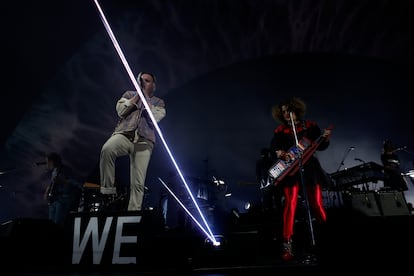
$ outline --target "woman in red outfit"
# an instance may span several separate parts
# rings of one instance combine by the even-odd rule
[[[317,158],[313,155],[302,163],[302,170],[298,170],[294,175],[289,175],[283,178],[277,185],[282,185],[284,197],[283,222],[283,228],[282,232],[283,240],[283,246],[282,259],[286,260],[291,260],[294,256],[292,249],[292,238],[294,234],[294,228],[295,214],[297,206],[299,193],[302,187],[301,180],[304,179],[305,188],[310,206],[317,221],[322,222],[326,222],[326,213],[323,204],[321,186],[325,183],[326,179],[325,174]],[[272,114],[273,118],[281,123],[275,130],[270,146],[271,152],[276,160],[280,159],[288,161],[290,157],[289,150],[296,145],[296,137],[299,142],[305,137],[313,142],[322,137],[324,138],[316,150],[325,150],[329,145],[329,138],[331,131],[327,129],[322,132],[320,128],[315,122],[303,119],[306,109],[306,103],[296,96],[277,105],[272,108]],[[303,174],[303,179],[301,176],[301,171]]]

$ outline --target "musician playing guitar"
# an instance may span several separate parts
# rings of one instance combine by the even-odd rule
[[[292,173],[285,176],[281,182],[277,184],[283,189],[284,198],[283,217],[283,227],[282,232],[283,240],[282,259],[286,261],[291,260],[294,256],[292,246],[292,239],[294,235],[294,225],[299,193],[302,186],[301,179],[301,174],[303,171],[303,178],[309,200],[309,204],[313,211],[315,217],[318,222],[326,222],[326,213],[323,204],[321,186],[325,184],[326,176],[317,158],[313,155],[307,157],[305,162],[302,163],[303,170],[296,170]],[[306,111],[306,105],[304,101],[297,97],[293,97],[280,103],[272,108],[272,114],[273,118],[281,123],[275,130],[271,143],[270,149],[273,156],[274,160],[282,160],[289,162],[293,157],[290,149],[296,145],[296,141],[303,139],[307,141],[314,142],[322,137],[316,150],[325,150],[329,145],[329,137],[331,133],[331,129],[326,129],[322,132],[320,128],[315,122],[303,119]],[[293,121],[294,127],[292,126]]]
[[[75,179],[69,168],[63,165],[60,155],[56,153],[49,153],[46,157],[46,162],[47,170],[50,174],[50,180],[49,184],[45,190],[44,197],[48,204],[48,218],[57,224],[63,225],[68,214],[76,209],[81,192],[82,187],[79,181],[75,180]]]

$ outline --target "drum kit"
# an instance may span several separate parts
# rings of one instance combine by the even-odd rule
[[[100,191],[100,185],[95,183],[85,182],[83,185],[83,189],[78,211],[87,212],[96,212],[101,210],[102,204],[102,199]]]
[[[103,200],[102,195],[100,192],[100,185],[95,183],[85,182],[83,185],[83,189],[78,210],[78,211],[83,212],[96,212],[102,210]],[[188,185],[194,196],[199,206],[204,207],[209,206],[213,197],[212,189],[215,184],[215,182],[210,183],[198,177],[192,177],[188,179]],[[189,193],[185,188],[183,183],[178,183],[178,179],[169,180],[169,184],[171,184],[173,190],[176,195],[183,203],[185,205],[190,208],[194,206],[193,205]]]
[[[95,183],[85,182],[83,185],[83,189],[78,210],[80,212],[96,212],[104,210],[110,210],[117,211],[126,210],[127,206],[127,193],[124,191],[118,191],[116,196],[109,201],[104,196],[100,191],[100,185]]]

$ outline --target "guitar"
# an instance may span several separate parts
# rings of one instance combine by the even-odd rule
[[[51,182],[48,189],[47,200],[48,204],[52,203],[54,201],[55,197],[56,187],[55,188],[56,182],[60,180],[58,180],[60,172],[56,171],[58,170],[53,170],[51,178]]]
[[[305,164],[313,154],[320,145],[327,138],[322,135],[313,142],[304,136],[298,143],[299,144],[290,148],[287,153],[290,159],[286,160],[281,159],[277,160],[275,164],[271,166],[268,172],[270,177],[272,181],[275,186],[279,184],[287,175],[294,175],[299,169],[299,161],[302,160],[302,164]],[[334,127],[330,126],[326,129],[330,130]]]
[[[50,204],[54,201],[54,182],[53,182],[49,185],[48,190],[48,192],[46,196],[47,203]]]

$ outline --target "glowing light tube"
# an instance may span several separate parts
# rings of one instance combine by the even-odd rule
[[[215,240],[215,238],[208,233],[204,228],[193,215],[180,200],[168,186],[161,178],[158,178],[159,180],[179,204],[193,220],[198,226],[206,235],[210,240],[214,242]]]

